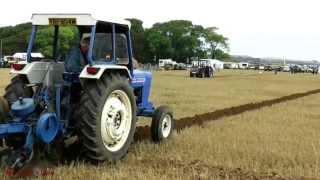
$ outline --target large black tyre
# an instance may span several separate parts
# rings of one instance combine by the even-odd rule
[[[167,106],[159,106],[155,111],[152,120],[151,129],[151,133],[152,139],[154,142],[158,143],[167,139],[170,137],[174,129],[175,124],[174,122],[173,113],[172,109]]]
[[[28,84],[28,81],[26,77],[24,76],[17,75],[11,79],[11,83],[5,88],[5,93],[4,97],[8,102],[10,106],[11,104],[19,99],[19,97],[32,97],[33,93],[33,91],[31,87],[26,87],[26,84]]]
[[[28,81],[26,77],[25,76],[17,75],[11,79],[11,83],[5,88],[5,93],[4,97],[8,102],[9,107],[11,107],[9,106],[20,98],[18,97],[32,97],[33,95],[33,91],[31,87],[26,87],[26,86],[28,83]],[[17,148],[18,148],[24,145],[25,141],[25,137],[26,136],[17,134],[17,135],[7,137],[5,140],[6,145],[10,147]]]
[[[8,103],[6,99],[0,96],[0,123],[4,121],[7,117],[9,114],[9,107]]]
[[[194,76],[194,75],[191,71],[190,73],[190,77],[193,78]]]
[[[97,162],[108,161],[113,162],[118,160],[126,155],[130,145],[132,143],[136,126],[136,105],[134,93],[128,82],[128,79],[117,74],[105,74],[99,81],[93,81],[89,80],[83,83],[84,92],[81,98],[78,114],[79,114],[80,126],[79,138],[84,148],[84,155],[90,160]],[[128,101],[123,100],[124,104],[130,102],[130,109],[126,109],[132,112],[125,115],[121,115],[122,111],[117,112],[114,117],[111,112],[117,109],[110,104],[120,104],[118,103],[111,103],[110,99],[114,98],[115,102],[117,97],[121,103],[121,98],[126,99],[126,96]],[[127,136],[123,136],[119,143],[120,144],[107,144],[107,140],[112,139],[111,135],[107,136],[112,133],[111,129],[115,130],[118,123],[119,132],[121,127],[126,127],[122,135],[127,133]],[[123,125],[123,124],[129,121],[122,118],[129,116],[129,114],[131,115],[131,123]],[[107,121],[113,117],[113,127]],[[119,93],[119,97],[114,95],[115,92]],[[109,104],[110,106],[110,108],[106,108]],[[120,122],[117,121],[121,118]]]
[[[213,68],[210,67],[209,70],[209,76],[207,77],[212,78],[213,78]]]

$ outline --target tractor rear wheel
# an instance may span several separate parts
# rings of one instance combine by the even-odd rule
[[[191,71],[190,73],[190,77],[192,77],[193,79],[194,75]]]
[[[213,70],[210,66],[209,73],[209,77],[208,75],[209,78],[213,78]]]
[[[126,77],[123,77],[118,74],[107,74],[98,81],[93,81],[89,80],[83,83],[84,93],[81,98],[79,114],[80,126],[80,140],[82,141],[84,148],[86,157],[96,162],[107,161],[113,162],[125,156],[133,139],[136,126],[136,104],[133,90],[130,86]]]
[[[160,142],[165,140],[169,138],[171,135],[174,128],[174,126],[173,111],[167,106],[159,106],[155,111],[152,120],[151,128],[151,132],[152,138],[154,142]]]
[[[25,87],[28,82],[27,78],[24,76],[17,75],[11,79],[11,83],[5,88],[5,94],[4,96],[7,101],[8,101],[9,105],[10,105],[19,99],[19,97],[32,97],[33,93],[33,91],[31,87]]]

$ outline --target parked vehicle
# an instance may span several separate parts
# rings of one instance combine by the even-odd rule
[[[249,65],[248,66],[246,69],[254,70],[258,70],[258,65],[251,65],[253,64]]]
[[[281,67],[281,68],[283,72],[290,72],[291,70],[290,66],[286,65],[284,66]]]
[[[223,68],[226,69],[238,69],[238,63],[232,62],[224,62]]]
[[[175,65],[177,64],[176,61],[171,60],[173,59],[159,59],[159,68],[162,69],[169,70],[173,70]]]
[[[267,65],[264,67],[264,71],[273,71],[274,69],[271,65]]]
[[[240,63],[239,64],[239,69],[248,69],[249,67],[249,63],[246,63],[242,62]]]
[[[174,70],[186,70],[187,68],[186,64],[182,63],[178,63],[174,65]]]
[[[258,68],[258,70],[264,70],[265,66],[263,65],[259,65]]]

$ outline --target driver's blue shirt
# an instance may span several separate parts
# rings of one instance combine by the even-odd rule
[[[84,65],[86,64],[82,54],[79,47],[74,47],[66,54],[65,61],[65,68],[67,72],[81,72],[81,69],[82,71]]]

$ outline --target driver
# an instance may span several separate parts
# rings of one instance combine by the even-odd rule
[[[87,55],[89,47],[90,41],[90,36],[88,36],[81,39],[79,46],[73,47],[67,54],[65,60],[65,67],[67,72],[80,72],[87,63],[88,65]]]

